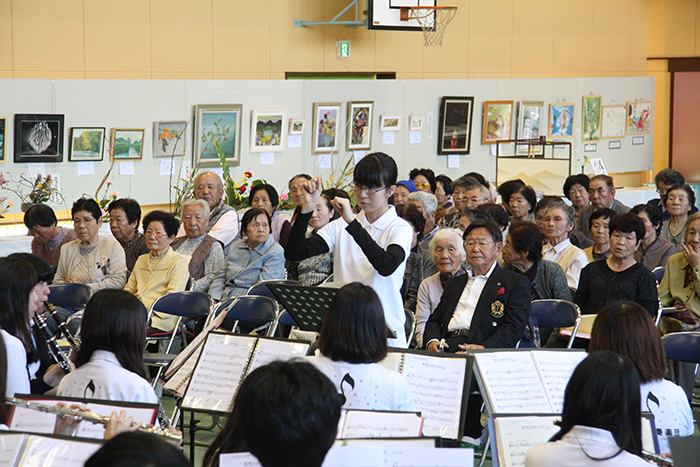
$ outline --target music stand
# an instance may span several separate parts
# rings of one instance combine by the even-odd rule
[[[266,284],[279,302],[292,317],[300,330],[307,331],[318,332],[322,322],[330,307],[332,301],[338,292],[339,288],[279,284],[271,283]]]

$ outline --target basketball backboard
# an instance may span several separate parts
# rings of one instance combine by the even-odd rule
[[[421,27],[417,20],[413,19],[406,21],[401,21],[401,7],[436,6],[436,0],[368,0],[368,29],[391,30],[410,30],[421,31]]]

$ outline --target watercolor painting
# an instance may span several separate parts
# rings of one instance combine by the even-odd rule
[[[347,141],[347,150],[366,150],[371,148],[372,125],[373,109],[373,102],[349,102],[348,107],[348,117],[349,125]]]
[[[627,134],[641,134],[650,133],[652,105],[652,101],[636,101],[636,102],[627,102]]]
[[[573,136],[573,120],[575,105],[566,103],[550,104],[549,125],[549,136],[569,137]]]
[[[277,110],[260,111],[252,110],[251,127],[251,136],[250,141],[251,143],[250,152],[274,152],[283,151],[286,139],[285,130],[283,123],[287,121],[285,111]]]
[[[103,161],[103,148],[105,137],[105,128],[71,128],[69,154],[69,161]]]
[[[602,121],[601,138],[605,139],[616,138],[622,138],[625,136],[626,126],[626,108],[623,104],[616,106],[602,106]]]
[[[584,96],[583,99],[582,124],[582,137],[583,141],[598,141],[601,137],[601,122],[602,100],[602,96]]]
[[[231,166],[240,166],[240,141],[242,114],[242,104],[206,104],[196,106],[195,146],[193,156],[194,167],[220,167],[220,161],[216,142],[222,151],[227,162]]]
[[[482,144],[493,144],[497,142],[511,139],[512,119],[514,101],[484,101],[484,107],[482,133]]]
[[[542,133],[541,131],[544,120],[543,116],[544,112],[544,101],[522,101],[518,103],[518,116],[517,139],[538,139]],[[521,155],[534,155],[539,156],[543,155],[544,147],[540,146],[516,145],[516,154]]]
[[[162,121],[160,122],[154,122],[154,146],[153,157],[179,157],[184,156],[186,148],[186,133],[187,121]]]
[[[111,160],[142,160],[145,129],[115,129],[112,130],[111,152]]]
[[[313,143],[313,154],[328,154],[338,151],[338,136],[339,120],[341,108],[341,103],[314,103],[314,126],[315,130],[312,137]]]

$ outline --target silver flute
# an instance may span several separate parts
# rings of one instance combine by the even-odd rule
[[[82,421],[87,421],[96,424],[107,425],[110,417],[101,415],[93,412],[85,412],[78,409],[73,409],[43,404],[37,402],[11,397],[6,397],[7,404],[15,406],[57,415],[63,418],[74,417],[75,420]],[[170,429],[148,424],[135,422],[131,422],[128,427],[134,428],[138,431],[146,432],[167,438],[167,439],[181,442],[182,438],[180,434],[170,431]]]
[[[670,467],[674,465],[673,459],[653,453],[642,450],[642,457],[656,463],[657,465]]]

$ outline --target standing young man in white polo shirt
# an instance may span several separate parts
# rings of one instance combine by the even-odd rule
[[[396,339],[389,339],[389,346],[407,347],[404,329],[405,314],[400,293],[406,261],[410,252],[413,231],[410,225],[398,216],[388,200],[394,194],[397,177],[397,167],[395,161],[388,155],[378,152],[367,155],[355,166],[353,188],[356,202],[363,209],[356,217],[348,199],[334,198],[331,202],[334,208],[341,214],[341,218],[330,223],[306,240],[304,236],[310,218],[322,191],[322,187],[319,177],[302,185],[305,192],[304,203],[291,231],[285,250],[287,260],[297,261],[329,251],[333,252],[334,270],[334,281],[341,283],[359,282],[371,286],[380,297],[387,323],[396,333]]]

